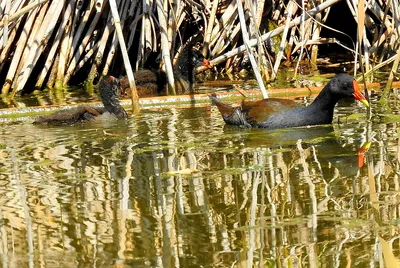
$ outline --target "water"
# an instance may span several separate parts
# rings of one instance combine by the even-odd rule
[[[0,259],[4,267],[238,267],[399,267],[399,152],[398,122],[384,123],[380,120],[366,121],[364,107],[351,101],[339,103],[333,125],[269,131],[225,126],[215,107],[172,108],[156,110],[144,110],[124,121],[95,122],[74,126],[57,127],[32,125],[32,117],[20,122],[0,123]],[[368,141],[373,142],[362,158],[359,149]],[[372,102],[373,109],[377,105],[375,98]]]

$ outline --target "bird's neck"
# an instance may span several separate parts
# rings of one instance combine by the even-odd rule
[[[126,112],[122,106],[120,105],[119,100],[117,96],[114,96],[110,98],[102,101],[105,108],[109,113],[113,114],[118,118],[126,118],[127,116]]]
[[[320,107],[320,109],[325,110],[331,110],[333,113],[333,110],[336,104],[339,100],[339,99],[332,94],[327,87],[328,87],[329,83],[328,85],[324,87],[317,97],[315,98],[313,102],[310,106],[315,107]]]
[[[309,111],[308,114],[315,114],[321,120],[320,124],[327,123],[331,123],[333,119],[334,108],[338,100],[329,90],[326,86],[314,100],[309,106],[305,107],[305,109]]]
[[[186,46],[182,51],[177,60],[176,64],[173,69],[174,71],[174,76],[187,81],[191,84],[193,84],[195,79],[194,67],[190,61],[192,55],[191,54],[191,49],[193,49],[189,46]]]

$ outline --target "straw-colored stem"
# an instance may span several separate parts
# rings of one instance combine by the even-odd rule
[[[249,41],[248,32],[247,32],[245,19],[243,7],[241,1],[242,0],[238,0],[237,3],[238,12],[240,21],[243,39],[244,43],[245,43],[247,52],[255,75],[256,79],[264,98],[268,98],[268,94],[264,85],[261,74],[258,67],[255,59],[253,55],[252,50],[248,43],[249,43]]]
[[[79,16],[79,12],[82,6],[82,2],[78,0],[70,0],[69,4],[75,12],[71,15],[72,22],[68,24],[63,37],[60,50],[59,57],[56,79],[56,87],[62,87],[65,76],[67,65],[69,61],[69,55],[73,40],[74,31],[77,20]]]
[[[107,41],[109,38],[112,30],[111,29],[112,25],[110,21],[104,29],[102,36],[99,42],[99,47],[96,54],[95,59],[88,76],[87,82],[91,85],[93,84],[93,80],[94,80],[98,72],[98,68],[101,64],[103,60],[104,54],[104,52],[106,48]]]
[[[134,113],[137,113],[140,109],[139,104],[139,100],[137,92],[133,74],[131,66],[129,59],[128,52],[127,52],[124,38],[121,27],[120,20],[117,7],[115,0],[110,0],[110,7],[114,21],[120,47],[126,71],[131,92],[132,100],[132,109]]]
[[[275,80],[278,70],[280,66],[281,60],[284,54],[284,49],[286,46],[287,38],[288,30],[289,32],[292,16],[297,8],[297,7],[291,0],[288,5],[287,12],[286,23],[283,32],[278,54],[277,53],[276,59],[271,77],[272,80]],[[303,16],[300,17],[303,18]]]
[[[238,54],[242,53],[247,50],[244,44],[212,60],[210,64],[216,65],[223,62],[232,57]],[[307,12],[305,20],[309,19],[316,14],[317,14],[328,8],[341,0],[329,0],[324,2],[320,5],[312,9]],[[285,26],[281,26],[261,36],[261,41],[265,41],[273,37],[278,35],[283,32]],[[292,20],[290,24],[289,23],[289,28],[299,25],[301,21],[300,17],[295,18],[297,19]],[[248,44],[250,47],[257,45],[257,39],[251,39]],[[207,69],[207,67],[202,66],[197,68],[198,73]]]
[[[19,39],[18,31],[20,28],[22,23],[23,22],[19,21],[10,26],[8,29],[7,33],[7,37],[3,36],[0,39],[0,49],[1,53],[0,54],[0,61],[1,65],[4,65],[2,64],[8,60],[5,60],[9,57],[10,53],[12,53],[14,49],[14,44],[17,38],[18,41]],[[9,40],[5,43],[3,41],[5,37]],[[3,67],[0,67],[0,72],[2,68]],[[4,33],[5,32],[1,31],[0,32]]]
[[[177,20],[180,15],[179,13],[178,15],[178,7],[179,1],[177,0],[173,0],[169,1],[164,1],[166,2],[163,4],[168,4],[168,2],[170,6],[168,20],[168,36],[170,52],[171,53],[174,51],[175,47],[175,42],[176,36],[178,32],[177,24]],[[165,7],[165,5],[163,9],[167,10]]]
[[[4,13],[3,20],[4,24],[3,31],[3,42],[2,46],[3,48],[7,45],[8,39],[9,30],[8,26],[9,20],[9,14],[11,6],[11,0],[6,0],[5,10]]]
[[[36,14],[37,12],[36,11],[32,11],[28,16],[28,18],[24,25],[24,28],[19,38],[11,63],[6,76],[6,82],[3,86],[2,90],[2,94],[8,95],[11,85],[17,71],[18,66],[27,42],[29,32],[31,32],[32,27],[35,21]]]
[[[393,80],[394,78],[394,74],[397,73],[398,68],[400,59],[400,47],[397,51],[396,56],[394,62],[392,66],[391,73],[390,71],[388,81],[386,85],[386,89],[391,89],[392,87]]]
[[[297,73],[299,69],[300,63],[302,59],[304,50],[304,45],[306,38],[305,20],[304,22],[305,14],[305,9],[304,0],[302,0],[301,3],[302,4],[301,8],[302,12],[301,17],[302,22],[301,23],[300,38],[300,42],[301,46],[299,55],[294,72],[294,78],[296,79],[297,77]]]
[[[34,43],[32,45],[27,59],[25,60],[24,65],[19,74],[18,83],[17,87],[13,88],[12,97],[16,94],[14,93],[21,91],[29,77],[32,71],[36,64],[37,60],[42,52],[47,41],[50,37],[54,29],[63,8],[63,5],[54,0],[51,4],[40,29],[37,35],[36,35]]]
[[[169,50],[169,43],[167,29],[167,13],[164,9],[163,5],[162,0],[156,0],[158,16],[160,26],[161,36],[161,41],[162,55],[168,80],[168,84],[170,92],[174,95],[176,95],[172,65],[171,58]]]
[[[33,9],[37,7],[37,6],[46,2],[50,0],[34,0],[33,2],[28,5],[17,12],[10,16],[7,22],[8,23],[12,22],[16,20]],[[0,28],[4,26],[5,22],[1,20],[0,24]]]
[[[78,50],[81,37],[84,33],[83,31],[87,24],[89,20],[90,15],[95,7],[95,1],[90,1],[90,5],[88,9],[89,10],[83,11],[82,10],[83,16],[80,20],[78,28],[74,34],[72,42],[72,46],[69,53],[67,61],[69,64],[74,55],[76,55],[76,51]],[[80,13],[82,6],[78,5],[76,11]],[[80,16],[77,14],[78,15],[74,18],[79,19]],[[74,22],[77,23],[77,21]]]
[[[46,87],[51,89],[54,88],[61,90],[64,88],[62,87],[56,83],[57,81],[57,73],[58,65],[60,58],[60,54],[57,54],[51,69],[49,73],[48,78],[46,85]]]
[[[98,21],[99,20],[101,16],[101,12],[103,8],[103,0],[97,0],[94,6],[96,10],[96,14],[91,23],[88,30],[85,33],[83,40],[81,40],[79,46],[74,55],[72,61],[71,61],[67,70],[66,75],[63,82],[63,85],[66,86],[72,74],[76,71],[75,67],[77,66],[79,60],[83,55],[85,49],[94,31]],[[75,37],[74,39],[74,43],[73,48],[74,46],[74,49],[77,44]]]
[[[214,25],[217,10],[218,6],[219,0],[214,0],[211,12],[207,25],[207,27],[204,40],[203,54],[206,55],[208,55],[209,51],[209,45],[211,40],[211,36]]]
[[[37,80],[36,85],[37,88],[41,88],[44,81],[52,64],[54,64],[54,59],[56,58],[55,56],[59,48],[59,45],[65,32],[66,26],[70,18],[72,11],[72,6],[69,4],[66,9],[64,14],[63,15],[63,19],[61,24],[59,28],[58,29],[55,39],[52,44],[52,46],[48,55],[45,63],[40,75],[39,76]]]
[[[320,24],[322,20],[322,16],[321,14],[317,14],[314,19],[318,22],[313,24],[313,29],[312,40],[316,40],[320,38],[321,26]],[[311,48],[311,67],[313,70],[317,70],[317,65],[318,49],[318,45],[313,45]]]

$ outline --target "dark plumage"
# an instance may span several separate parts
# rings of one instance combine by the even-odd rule
[[[312,104],[306,107],[297,107],[294,101],[284,99],[272,98],[249,102],[244,101],[240,107],[233,107],[220,101],[215,96],[211,96],[212,101],[216,104],[224,120],[227,124],[250,127],[266,128],[271,129],[311,125],[332,124],[334,108],[337,102],[342,98],[353,97],[368,106],[368,102],[360,91],[358,84],[349,74],[339,74],[332,78],[315,99]]]
[[[104,107],[92,107],[85,105],[69,109],[61,110],[49,115],[39,117],[35,119],[34,124],[64,125],[73,124],[90,120],[94,120],[101,116],[108,118],[108,114],[117,119],[123,118],[127,118],[127,113],[120,104],[119,100],[120,92],[119,80],[111,76],[106,76],[100,82],[98,88],[101,100],[102,100]]]
[[[186,45],[180,54],[173,68],[173,72],[175,81],[175,88],[177,93],[181,94],[187,92],[191,92],[195,79],[195,68],[201,66],[211,67],[210,64],[199,51],[195,50],[191,45]],[[160,70],[155,71],[144,69],[134,73],[134,77],[139,97],[157,95],[165,93],[167,82],[167,76],[165,72]],[[129,84],[128,79],[125,77],[120,80],[122,91],[129,91]]]

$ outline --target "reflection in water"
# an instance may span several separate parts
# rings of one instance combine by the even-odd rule
[[[12,267],[17,265],[50,267],[64,265],[107,267],[114,265],[132,267],[250,267],[254,265],[261,267],[365,267],[370,264],[381,265],[390,257],[396,261],[399,252],[391,250],[393,242],[398,242],[397,215],[398,203],[398,135],[386,136],[379,131],[382,125],[375,127],[377,141],[366,154],[365,165],[359,170],[357,152],[364,140],[366,122],[271,131],[225,127],[215,108],[208,116],[205,108],[191,108],[154,111],[143,111],[126,121],[96,122],[70,127],[52,127],[34,126],[26,122],[0,125],[0,132],[3,138],[0,144],[0,257],[3,267]],[[339,115],[344,116],[356,112],[339,107]]]

